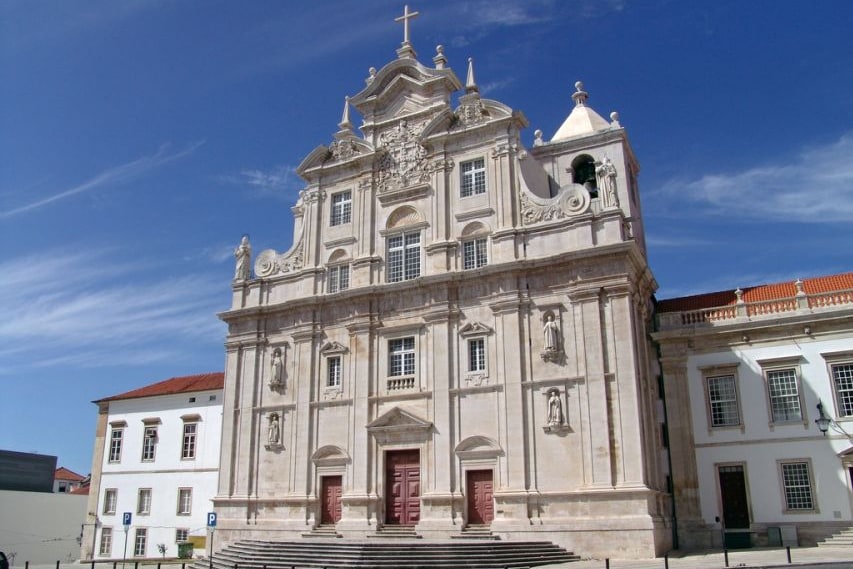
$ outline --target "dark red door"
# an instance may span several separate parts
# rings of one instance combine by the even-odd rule
[[[490,524],[494,517],[493,494],[493,473],[491,470],[467,471],[467,483],[466,487],[467,497],[468,519],[468,524]]]
[[[326,476],[322,478],[322,486],[321,524],[335,524],[341,519],[342,476]]]
[[[409,450],[407,451],[391,451],[386,454],[386,523],[398,525],[414,525],[419,521],[420,498],[420,477],[419,450]]]

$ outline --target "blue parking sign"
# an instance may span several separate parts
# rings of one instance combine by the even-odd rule
[[[209,512],[207,515],[207,526],[210,527],[216,527],[217,521],[217,514],[214,512]]]
[[[132,515],[131,512],[124,512],[123,515],[123,525],[126,526],[130,526],[131,524]]]

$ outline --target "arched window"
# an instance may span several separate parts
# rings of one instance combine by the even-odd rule
[[[581,184],[589,191],[591,198],[598,198],[595,161],[590,155],[579,155],[572,163],[572,167],[574,174],[574,183]]]

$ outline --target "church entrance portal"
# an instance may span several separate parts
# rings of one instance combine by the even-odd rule
[[[490,524],[494,517],[493,492],[493,472],[490,470],[467,471],[466,482],[467,508],[468,516],[468,524]]]
[[[420,475],[419,450],[406,450],[404,451],[390,451],[386,453],[386,523],[390,525],[414,525],[419,521],[420,507]]]
[[[321,524],[335,524],[341,519],[342,476],[323,476],[321,489],[322,487]]]

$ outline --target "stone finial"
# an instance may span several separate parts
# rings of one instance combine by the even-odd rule
[[[542,130],[538,129],[537,128],[534,132],[534,136],[535,138],[534,142],[534,146],[541,146],[543,143],[543,134]]]
[[[419,14],[419,12],[409,12],[409,8],[406,4],[404,7],[404,13],[402,16],[395,18],[394,22],[402,22],[404,27],[404,39],[399,49],[397,50],[398,58],[416,58],[416,54],[411,44],[409,36],[409,20],[416,18]]]
[[[619,113],[616,111],[612,111],[610,114],[611,122],[611,126],[614,127],[620,127],[621,125],[619,121]]]
[[[743,291],[738,287],[735,291],[737,302],[739,304],[743,303]]]
[[[804,285],[803,281],[799,278],[795,281],[796,292],[796,296],[803,296],[806,294],[804,290]]]
[[[352,130],[352,125],[350,121],[349,114],[349,98],[347,95],[345,98],[345,102],[341,121],[338,125],[339,129],[344,130]]]
[[[577,81],[575,84],[576,92],[572,96],[576,106],[585,106],[587,101],[589,97],[587,92],[583,90],[583,85],[582,81]]]
[[[444,53],[444,46],[440,44],[436,46],[436,54],[433,59],[434,64],[436,69],[444,69],[447,63],[447,59]]]
[[[479,92],[479,88],[476,84],[474,76],[473,58],[469,57],[468,60],[468,65],[466,85],[466,93],[470,93]]]
[[[377,71],[375,67],[370,67],[368,71],[369,75],[369,76],[366,80],[366,84],[369,85],[374,81],[377,73]]]

